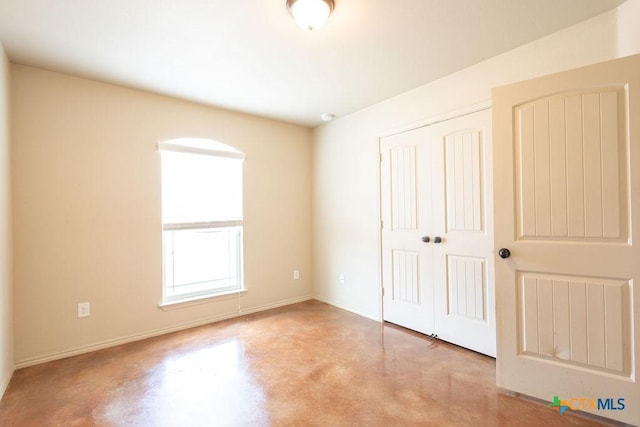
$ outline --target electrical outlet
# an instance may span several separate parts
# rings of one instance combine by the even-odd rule
[[[295,280],[299,280],[300,278],[300,271],[296,269],[297,270],[293,270],[293,279]]]
[[[90,304],[89,302],[85,302],[83,303],[79,303],[78,305],[77,312],[77,316],[78,318],[91,316],[90,315]]]
[[[339,281],[341,285],[345,284],[345,274],[343,273],[342,272],[339,276]]]

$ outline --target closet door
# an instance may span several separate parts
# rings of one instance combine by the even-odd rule
[[[491,143],[491,110],[485,110],[442,122],[429,127],[428,141],[433,158],[432,191],[433,228],[435,236],[433,245],[433,276],[435,331],[439,338],[493,357],[496,353],[493,246]]]
[[[428,334],[434,333],[442,339],[495,357],[495,335],[493,255],[493,232],[490,208],[492,204],[490,111],[486,110],[387,137],[381,139],[382,258],[383,300],[383,320]]]
[[[430,147],[427,140],[427,128],[423,127],[381,139],[381,184],[383,315],[384,320],[427,334],[433,333],[433,289],[431,284],[433,275],[433,262],[431,246],[422,240],[432,239],[429,234],[432,229],[431,164]]]

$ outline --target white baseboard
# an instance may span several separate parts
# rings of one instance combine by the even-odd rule
[[[305,296],[292,298],[268,304],[242,309],[240,312],[236,311],[222,314],[194,321],[168,327],[131,335],[111,340],[104,341],[63,351],[25,359],[16,362],[14,366],[18,369],[39,364],[95,351],[157,336],[188,329],[220,321],[238,317],[254,313],[314,299],[313,295],[307,295]]]
[[[294,304],[314,299],[314,295],[307,295],[305,296],[292,298],[274,303],[266,304],[249,308],[242,308],[239,315],[245,315],[262,311],[264,311],[280,307]]]
[[[368,313],[363,312],[356,310],[355,311],[352,307],[348,307],[338,303],[326,297],[318,295],[314,295],[314,299],[344,310],[345,310],[363,317],[373,320],[377,322],[382,322],[380,316],[375,316]]]

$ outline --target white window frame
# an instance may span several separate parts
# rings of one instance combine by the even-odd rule
[[[243,219],[229,219],[231,220],[194,222],[166,223],[162,222],[163,258],[162,302],[159,307],[164,307],[174,305],[245,292],[244,280]],[[168,295],[167,273],[169,269],[173,275],[173,265],[170,269],[165,263],[166,257],[165,251],[167,244],[165,240],[167,231],[220,229],[231,228],[239,229],[236,254],[237,258],[236,267],[237,285],[182,293],[177,295]],[[159,152],[165,151],[225,158],[244,160],[244,154],[229,146],[213,140],[194,138],[181,138],[157,143]]]

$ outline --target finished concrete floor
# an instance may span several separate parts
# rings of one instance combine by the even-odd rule
[[[491,358],[391,325],[376,322],[316,301],[302,303],[27,368],[16,371],[0,405],[1,426],[419,426],[528,426],[603,425],[570,413],[561,414],[546,405],[502,393],[495,387],[495,360]]]

